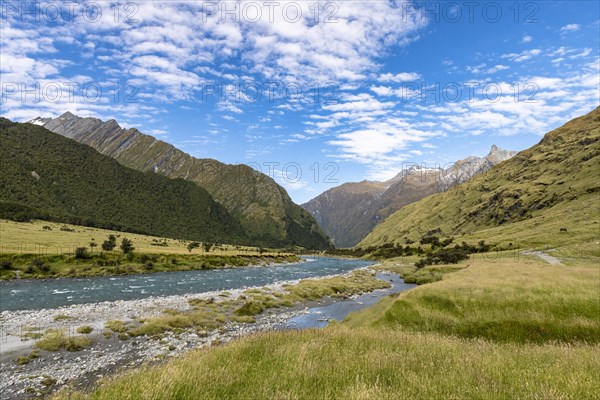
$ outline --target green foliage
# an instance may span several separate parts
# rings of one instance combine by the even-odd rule
[[[133,245],[132,241],[126,238],[123,238],[120,247],[121,251],[125,254],[129,254],[132,253],[135,248]]]
[[[85,247],[77,247],[75,250],[75,251],[74,255],[76,259],[83,260],[88,259],[90,255],[89,254],[88,249]]]
[[[107,240],[105,240],[102,244],[102,249],[105,251],[111,251],[117,246],[116,237],[117,236],[110,234],[112,235],[109,235]]]
[[[196,242],[190,242],[187,246],[187,250],[190,252],[192,252],[192,250],[199,247],[200,245],[200,243]]]
[[[0,217],[23,221],[38,218],[62,222],[131,232],[202,241],[208,240],[229,243],[249,243],[247,238],[238,222],[202,188],[195,184],[181,179],[170,179],[152,172],[139,172],[126,167],[89,147],[35,125],[14,123],[0,118],[0,158],[2,162],[2,173],[0,177]]]
[[[589,204],[597,203],[600,186],[598,175],[600,124],[600,108],[584,116],[573,120],[561,127],[546,134],[540,143],[466,182],[443,193],[433,195],[402,208],[376,227],[358,246],[379,246],[388,242],[400,242],[406,240],[423,240],[423,233],[438,229],[449,235],[470,241],[485,239],[502,246],[515,243],[525,246],[559,246],[567,244],[574,245],[597,240],[598,213],[589,208]]]
[[[77,333],[84,334],[88,334],[92,332],[93,331],[93,327],[86,325],[82,325],[84,326],[79,326],[77,329]]]

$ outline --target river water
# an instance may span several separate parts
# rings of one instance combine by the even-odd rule
[[[141,299],[151,297],[202,293],[211,291],[236,289],[253,286],[261,286],[291,280],[319,277],[344,273],[372,264],[368,261],[320,257],[305,257],[304,262],[266,267],[255,267],[159,273],[140,275],[128,275],[108,277],[72,278],[41,280],[16,280],[0,282],[0,311],[9,310],[30,310],[56,308],[61,306],[109,301]]]

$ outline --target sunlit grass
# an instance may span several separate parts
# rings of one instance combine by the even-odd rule
[[[457,266],[463,269],[444,275],[440,281],[419,287],[399,295],[389,296],[373,307],[351,315],[345,322],[320,330],[264,333],[244,338],[218,348],[195,351],[159,367],[146,367],[106,381],[90,394],[60,392],[57,398],[128,399],[253,399],[274,398],[297,399],[386,399],[483,398],[581,399],[597,398],[597,378],[600,374],[600,323],[597,291],[600,268],[592,263],[569,266],[553,266],[531,258],[516,260],[505,256],[494,260],[476,258]]]

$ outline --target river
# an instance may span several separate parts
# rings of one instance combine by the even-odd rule
[[[303,262],[275,266],[168,272],[138,275],[127,275],[104,277],[48,279],[44,280],[16,280],[0,282],[0,311],[52,309],[63,306],[110,301],[142,299],[152,297],[202,293],[223,290],[228,290],[272,284],[277,282],[342,274],[373,263],[367,261],[322,257],[303,257]]]

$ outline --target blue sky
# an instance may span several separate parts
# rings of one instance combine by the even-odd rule
[[[589,112],[599,104],[599,3],[591,1],[537,2],[400,2],[378,1],[305,2],[204,2],[96,2],[80,3],[3,1],[0,58],[2,116],[22,122],[37,116],[55,117],[66,111],[104,119],[115,118],[122,126],[135,127],[168,142],[197,157],[214,158],[227,163],[246,163],[273,175],[299,204],[338,184],[350,181],[389,179],[409,164],[444,165],[470,155],[486,155],[492,145],[520,151],[538,142],[544,133],[579,115]]]

